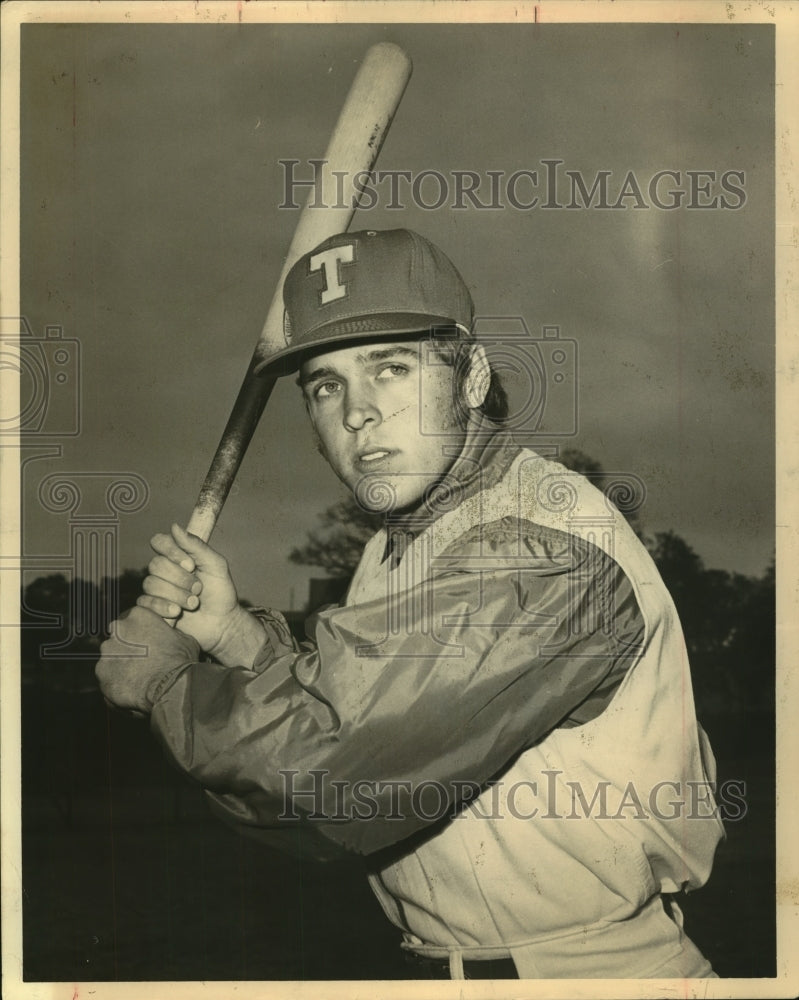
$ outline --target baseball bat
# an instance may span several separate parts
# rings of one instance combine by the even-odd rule
[[[282,288],[287,272],[301,256],[329,237],[347,230],[364,190],[363,179],[374,165],[412,71],[411,60],[400,47],[391,43],[378,43],[368,50],[352,84],[334,129],[323,160],[315,176],[316,186],[309,194],[290,244],[264,324],[237,398],[188,523],[188,531],[208,542],[277,377],[269,374],[255,374],[255,368],[284,346]]]

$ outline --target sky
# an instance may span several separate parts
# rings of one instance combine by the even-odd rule
[[[647,533],[672,529],[686,539],[708,566],[760,575],[774,548],[774,33],[762,24],[414,25],[152,25],[118,24],[25,24],[22,34],[21,111],[21,308],[36,339],[55,326],[68,348],[66,395],[52,401],[49,422],[25,454],[24,553],[58,572],[70,550],[70,516],[41,500],[49,476],[77,476],[85,495],[80,516],[98,522],[106,486],[126,474],[143,484],[139,509],[115,515],[118,568],[145,566],[150,535],[188,517],[261,328],[299,212],[285,207],[285,160],[298,160],[297,175],[309,177],[308,159],[321,157],[351,80],[369,45],[386,39],[403,46],[415,69],[380,156],[379,170],[439,173],[449,197],[437,208],[438,181],[419,183],[420,207],[405,184],[396,209],[382,184],[374,209],[358,211],[351,229],[408,227],[432,239],[454,260],[471,290],[478,315],[504,330],[523,320],[533,339],[558,326],[572,372],[560,386],[549,380],[542,425],[518,427],[520,438],[535,448],[578,447],[610,472],[635,475],[646,487],[640,522]],[[313,570],[287,562],[323,510],[345,493],[314,447],[296,386],[284,379],[275,390],[213,538],[228,558],[242,597],[278,607],[302,607]],[[569,170],[589,186],[604,171],[612,205],[631,174],[620,208],[545,208],[547,169],[558,169],[557,204],[570,203]],[[497,208],[453,207],[456,170],[478,174],[482,203],[490,203],[490,170],[501,179]],[[512,339],[499,343],[552,368],[552,344],[520,346]],[[679,208],[658,207],[649,184],[662,170],[661,207],[675,188],[684,192]],[[527,173],[511,193],[506,182],[517,171],[537,171],[537,189]],[[81,416],[74,435],[60,435],[75,411]],[[525,388],[518,379],[510,387],[517,402]],[[45,350],[53,380],[54,343]]]

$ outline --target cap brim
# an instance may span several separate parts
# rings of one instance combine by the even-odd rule
[[[464,327],[450,318],[409,313],[359,317],[318,327],[300,341],[295,340],[285,348],[258,358],[253,369],[255,374],[288,375],[297,371],[307,356],[367,340],[385,340],[394,337],[426,337],[432,334],[443,339],[456,339],[469,333]]]

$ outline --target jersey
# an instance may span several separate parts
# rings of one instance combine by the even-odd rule
[[[708,743],[696,720],[686,653],[676,611],[645,548],[615,508],[587,480],[492,431],[460,456],[450,488],[413,515],[390,523],[369,542],[344,605],[318,614],[311,642],[298,647],[278,613],[262,612],[265,645],[252,670],[196,662],[170,674],[156,696],[151,725],[177,764],[203,784],[217,812],[283,846],[303,835],[323,857],[344,849],[370,855],[374,871],[370,881],[388,916],[404,933],[406,946],[425,953],[461,958],[511,954],[522,976],[654,975],[683,945],[679,927],[663,913],[659,895],[703,884],[723,830],[713,796],[714,766]]]

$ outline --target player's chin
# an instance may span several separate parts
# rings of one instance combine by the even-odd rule
[[[347,484],[350,488],[357,503],[363,510],[371,514],[390,514],[403,505],[405,484],[401,475],[375,471],[367,473],[358,472],[353,475]]]

